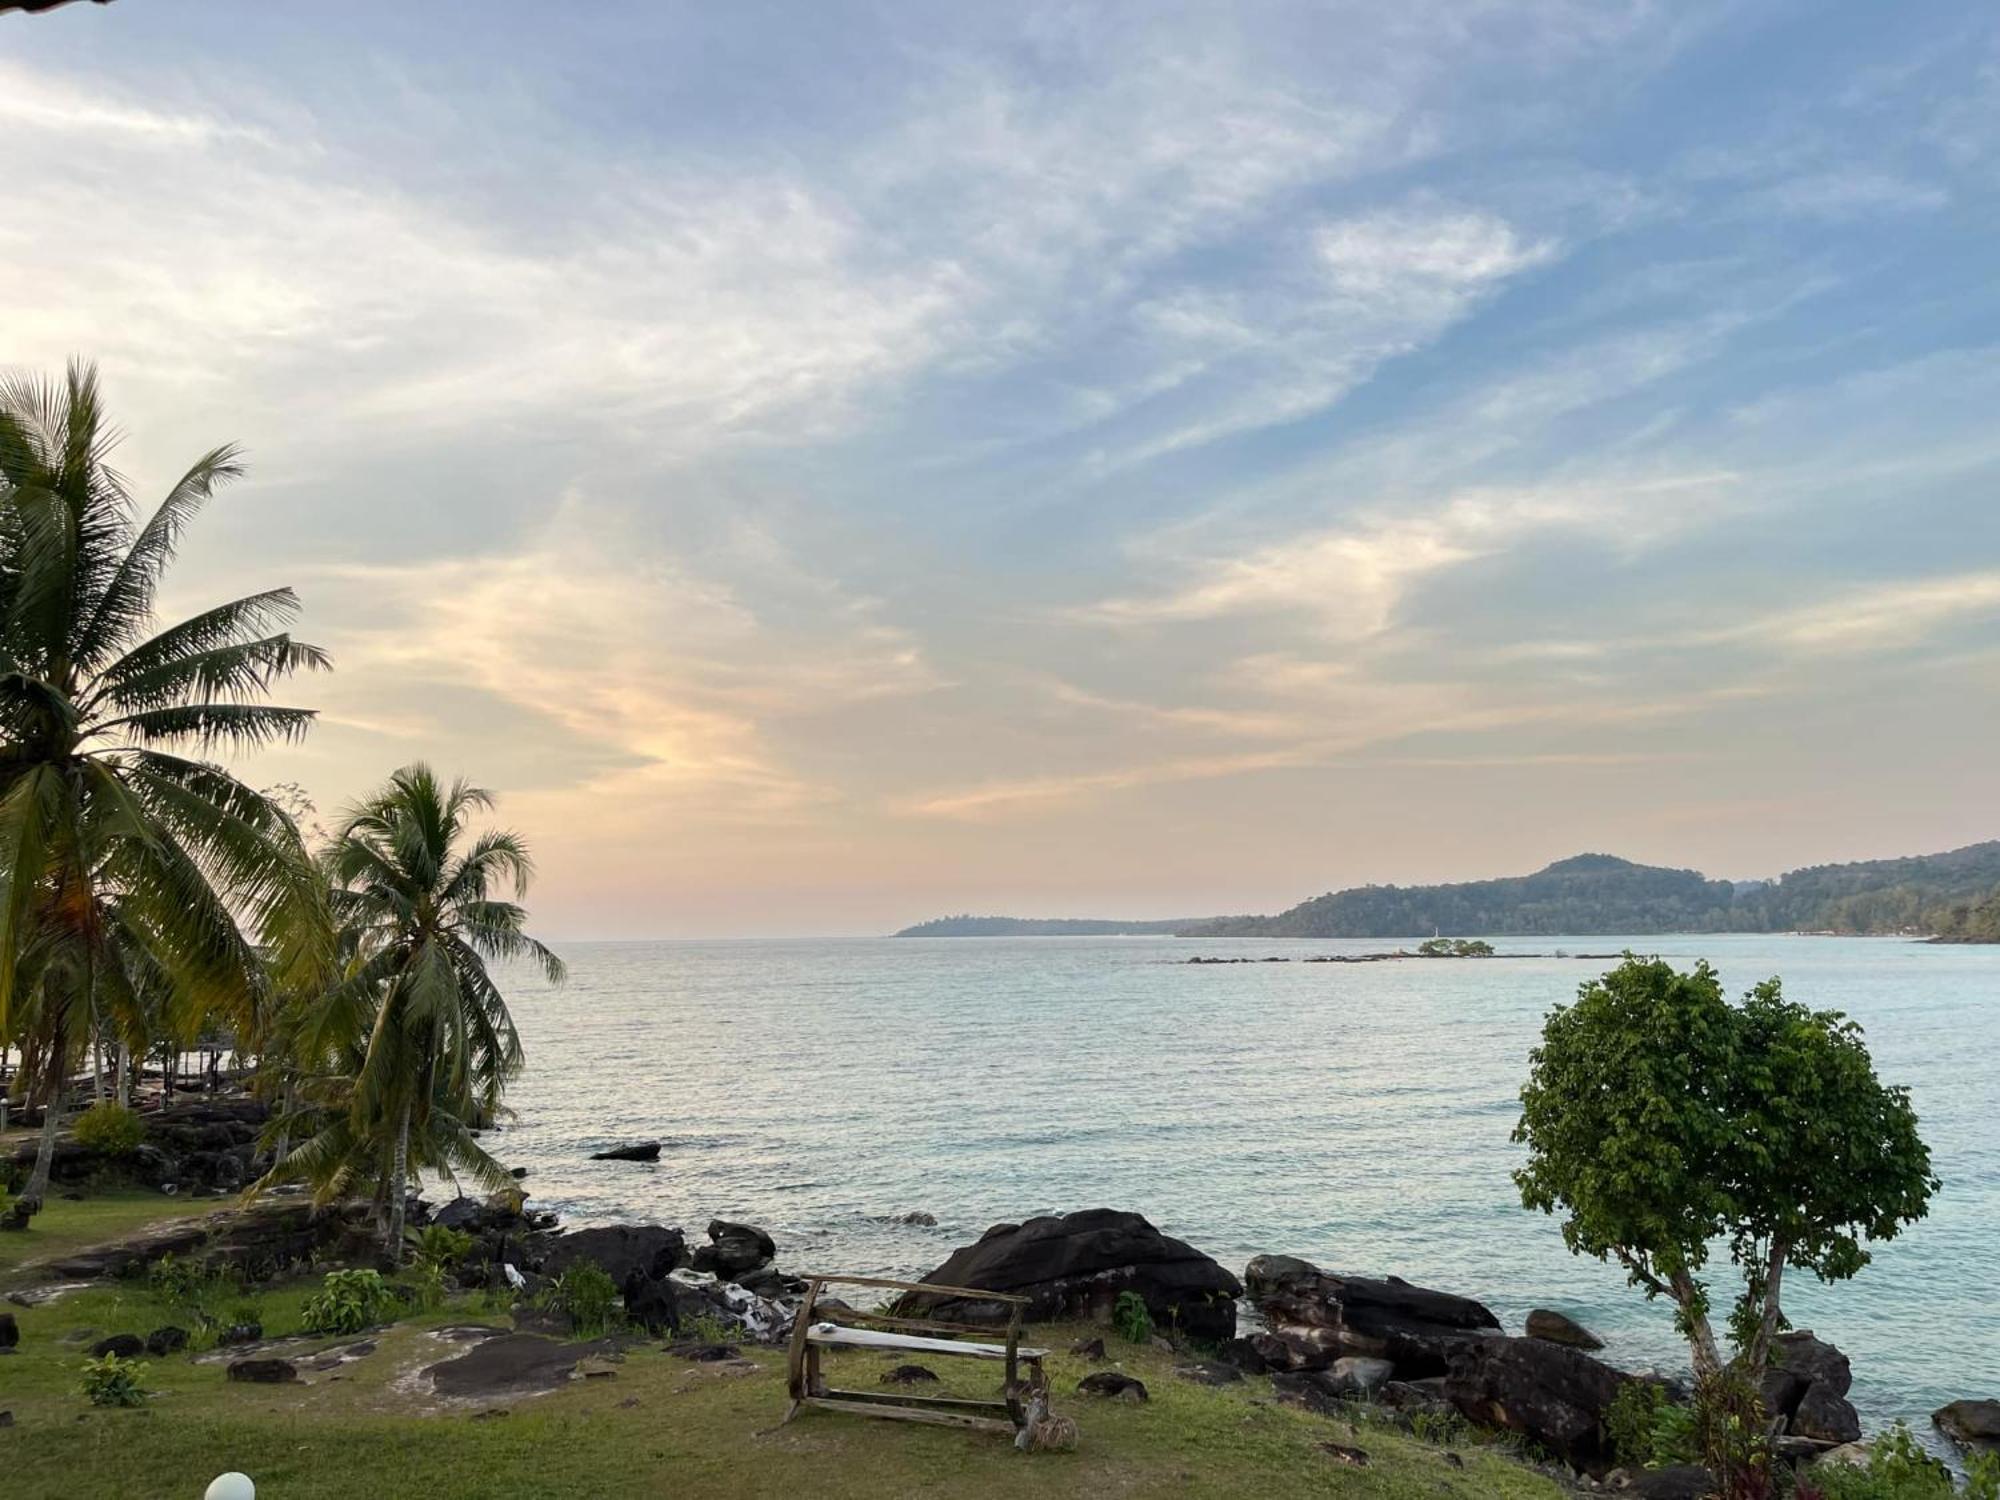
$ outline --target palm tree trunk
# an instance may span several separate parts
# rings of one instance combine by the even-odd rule
[[[121,1040],[118,1047],[116,1062],[116,1100],[121,1107],[130,1108],[133,1096],[132,1077],[133,1056],[129,1046]]]
[[[52,1050],[45,1089],[44,1116],[34,1165],[22,1197],[39,1208],[46,1196],[50,1179],[55,1141],[59,1131],[66,1070],[61,1065],[61,1050],[59,1046]]]
[[[91,1045],[91,1050],[93,1077],[93,1104],[102,1104],[105,1097],[103,1051],[101,1040],[93,1035]]]
[[[400,1263],[401,1258],[407,1196],[408,1162],[408,1143],[412,1109],[410,1100],[406,1098],[401,1107],[393,1163],[388,1212],[387,1252],[393,1262]]]

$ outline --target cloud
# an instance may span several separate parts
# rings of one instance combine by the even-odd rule
[[[1498,555],[1539,534],[1566,531],[1621,551],[1651,545],[1713,509],[1733,489],[1734,477],[1726,473],[1693,473],[1660,478],[1519,490],[1466,490],[1428,511],[1364,514],[1325,529],[1306,532],[1236,555],[1213,560],[1181,559],[1182,570],[1202,575],[1167,593],[1108,599],[1081,612],[1084,618],[1125,626],[1277,613],[1304,615],[1328,639],[1358,641],[1379,635],[1391,626],[1403,597],[1417,581],[1480,558]]]

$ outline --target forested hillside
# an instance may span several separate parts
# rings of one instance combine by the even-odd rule
[[[1649,934],[1676,931],[1828,931],[1854,933],[1927,933],[1952,941],[2000,942],[2000,841],[1990,841],[1939,854],[1802,868],[1772,881],[1711,880],[1696,871],[1649,866],[1604,854],[1580,854],[1524,876],[1429,886],[1364,886],[1318,896],[1273,916],[1220,917],[1196,921],[1132,922],[1075,919],[945,918],[907,929],[898,936],[1154,934],[1342,938],[1416,938],[1438,933],[1465,935]]]

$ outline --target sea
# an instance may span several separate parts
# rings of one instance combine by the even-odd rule
[[[1691,935],[1496,939],[1497,959],[1304,964],[1309,955],[1383,951],[1386,942],[1246,939],[1004,938],[683,941],[565,944],[566,986],[514,971],[504,979],[529,1061],[509,1100],[515,1116],[486,1141],[507,1164],[527,1167],[532,1201],[574,1225],[642,1221],[684,1226],[695,1243],[714,1217],[769,1229],[786,1271],[916,1276],[995,1223],[1096,1206],[1134,1210],[1238,1272],[1257,1253],[1291,1253],[1343,1274],[1387,1275],[1481,1299],[1514,1331],[1532,1307],[1562,1309],[1606,1339],[1606,1358],[1627,1368],[1686,1369],[1667,1302],[1649,1302],[1613,1267],[1567,1253],[1555,1219],[1523,1209],[1509,1175],[1523,1151],[1510,1141],[1529,1052],[1544,1016],[1622,950],[1714,963],[1731,993],[1778,974],[1789,996],[1860,1021],[1883,1079],[1909,1088],[1943,1185],[1927,1217],[1882,1247],[1855,1281],[1827,1288],[1796,1272],[1786,1283],[1786,1314],[1851,1355],[1854,1401],[1871,1432],[1900,1417],[1925,1433],[1930,1411],[1951,1399],[2000,1395],[2000,948],[1819,936]],[[589,1161],[593,1150],[655,1139],[664,1145],[658,1165]],[[1188,965],[1191,956],[1293,961]]]

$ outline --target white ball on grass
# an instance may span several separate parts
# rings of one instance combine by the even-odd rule
[[[232,1471],[221,1475],[212,1481],[205,1492],[204,1500],[255,1500],[255,1486],[247,1475]]]

